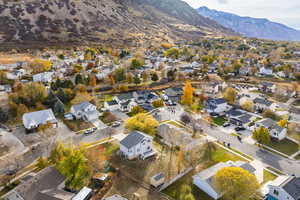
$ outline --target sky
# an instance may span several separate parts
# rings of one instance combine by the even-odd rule
[[[206,6],[212,9],[228,12],[239,15],[243,16],[247,16],[259,18],[266,18],[272,21],[282,23],[296,29],[300,30],[300,0],[183,0],[190,4],[192,7],[197,8],[202,6]]]

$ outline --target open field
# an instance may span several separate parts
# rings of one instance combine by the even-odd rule
[[[28,62],[32,61],[33,57],[31,55],[25,54],[0,54],[0,64],[12,64],[18,62]]]

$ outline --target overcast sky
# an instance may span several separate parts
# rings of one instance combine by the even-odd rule
[[[190,4],[192,7],[197,8],[201,6],[206,6],[213,9],[230,12],[236,14],[243,16],[247,16],[261,18],[267,18],[270,20],[281,23],[300,30],[300,0],[183,0]]]

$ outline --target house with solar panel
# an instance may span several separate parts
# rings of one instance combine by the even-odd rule
[[[243,169],[248,171],[256,177],[259,183],[263,183],[263,168],[261,167],[256,167],[258,166],[254,163],[255,161],[249,163],[247,162],[240,161],[232,162],[234,161],[230,161],[226,162],[221,162],[205,170],[204,170],[197,174],[193,176],[193,184],[206,193],[211,197],[214,199],[218,199],[222,197],[224,193],[223,193],[216,188],[213,182],[215,174],[220,170],[226,167],[239,167]]]
[[[280,179],[277,179],[270,184],[268,186],[269,192],[266,197],[266,200],[299,200],[300,198],[300,177],[291,176],[287,176]]]
[[[153,137],[139,131],[133,131],[127,136],[122,140],[120,142],[120,151],[121,155],[130,160],[137,158],[143,159],[143,160],[152,156],[156,154],[157,153],[153,150],[152,143]]]

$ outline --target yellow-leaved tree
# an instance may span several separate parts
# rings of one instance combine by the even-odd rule
[[[51,70],[52,66],[52,62],[47,60],[39,59],[35,59],[29,64],[31,65],[29,65],[32,70],[34,74],[45,72]]]
[[[287,127],[288,121],[285,119],[281,119],[283,120],[278,121],[278,126],[279,126],[283,128]]]
[[[230,87],[226,88],[226,89],[224,93],[224,97],[227,101],[228,103],[233,104],[235,103],[236,98],[237,94],[236,90]]]
[[[159,124],[156,119],[153,118],[153,116],[145,113],[140,113],[128,119],[127,120],[125,123],[125,128],[131,131],[137,130],[138,131],[144,132],[151,135],[154,135]]]
[[[220,169],[216,174],[213,179],[213,183],[216,188],[222,193],[224,194],[222,199],[229,200],[245,200],[247,199],[257,192],[260,186],[255,176],[248,171],[242,168],[238,167],[227,167]]]
[[[193,102],[193,96],[194,88],[192,86],[191,82],[188,80],[187,80],[183,89],[183,96],[181,98],[182,103],[186,105],[191,105]]]

